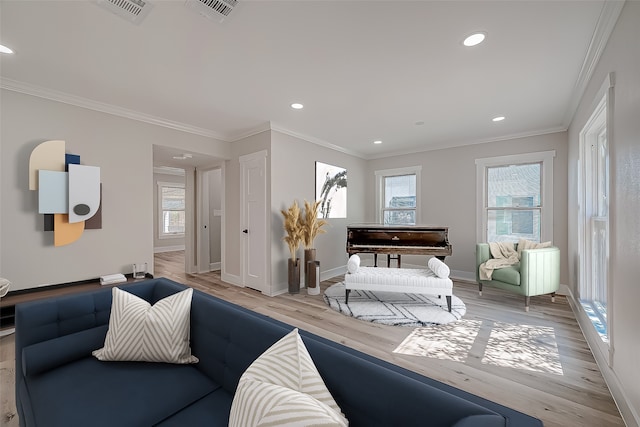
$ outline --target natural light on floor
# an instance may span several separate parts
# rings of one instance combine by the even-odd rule
[[[485,348],[476,348],[478,352],[482,353],[481,363],[495,366],[561,375],[563,374],[553,326],[549,327],[498,322],[493,323],[489,329],[483,327],[482,321],[463,320],[440,327],[417,328],[395,349],[394,353],[434,358],[464,363],[469,356],[479,333],[488,334],[487,344]]]

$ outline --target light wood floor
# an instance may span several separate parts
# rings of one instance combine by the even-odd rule
[[[378,325],[353,319],[333,311],[324,302],[322,296],[308,296],[303,289],[299,295],[286,294],[275,297],[266,297],[256,291],[231,285],[221,281],[219,272],[195,275],[185,275],[182,252],[156,254],[155,277],[166,277],[306,330],[539,418],[549,427],[588,426],[624,426],[623,422],[566,299],[558,296],[553,304],[547,296],[532,297],[530,313],[524,312],[524,299],[486,286],[480,298],[475,284],[455,282],[453,292],[465,302],[468,311],[461,321],[443,327],[409,328]],[[16,426],[15,418],[8,420],[15,411],[13,397],[13,336],[0,338],[1,425]],[[321,283],[322,291],[342,278],[337,277]]]

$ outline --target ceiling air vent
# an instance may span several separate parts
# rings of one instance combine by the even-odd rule
[[[216,19],[221,22],[226,19],[236,6],[238,2],[237,0],[186,0],[185,5],[193,10],[194,10],[209,19]]]
[[[98,5],[123,18],[135,24],[138,24],[145,18],[152,6],[148,1],[138,0],[95,0]]]

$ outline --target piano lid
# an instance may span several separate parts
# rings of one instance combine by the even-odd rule
[[[357,229],[385,230],[394,229],[411,231],[414,230],[448,230],[448,227],[439,226],[431,225],[407,225],[391,224],[369,223],[356,223],[347,225],[348,230],[352,228]]]

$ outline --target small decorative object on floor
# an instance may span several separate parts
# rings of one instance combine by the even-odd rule
[[[290,294],[295,294],[299,293],[300,287],[300,262],[296,255],[299,246],[302,240],[302,232],[300,224],[300,210],[296,200],[287,210],[281,210],[284,220],[284,228],[286,235],[282,238],[286,242],[290,252],[290,257],[288,260],[288,289]]]
[[[146,277],[147,269],[147,263],[137,263],[133,264],[133,278],[136,279],[143,279]]]
[[[320,261],[309,261],[307,267],[307,274],[305,280],[308,295],[319,295],[320,291]]]
[[[103,285],[108,285],[126,282],[127,281],[126,277],[123,274],[119,273],[115,273],[117,274],[113,274],[102,276],[100,276],[100,284]]]
[[[360,290],[352,290],[348,304],[345,303],[345,287],[341,281],[327,289],[324,294],[324,300],[332,309],[349,316],[366,321],[395,326],[419,327],[445,324],[459,320],[466,314],[466,307],[464,302],[452,294],[452,311],[448,312],[445,297],[439,298],[437,296]]]
[[[318,211],[321,201],[319,200],[311,203],[305,200],[304,202],[305,208],[304,215],[299,216],[299,225],[302,235],[301,233],[302,242],[304,246],[304,254],[305,280],[307,279],[308,271],[307,272],[308,262],[316,260],[316,249],[313,247],[314,241],[317,235],[327,232],[322,227],[327,224],[326,220],[320,218]],[[307,283],[306,287],[310,287]]]

